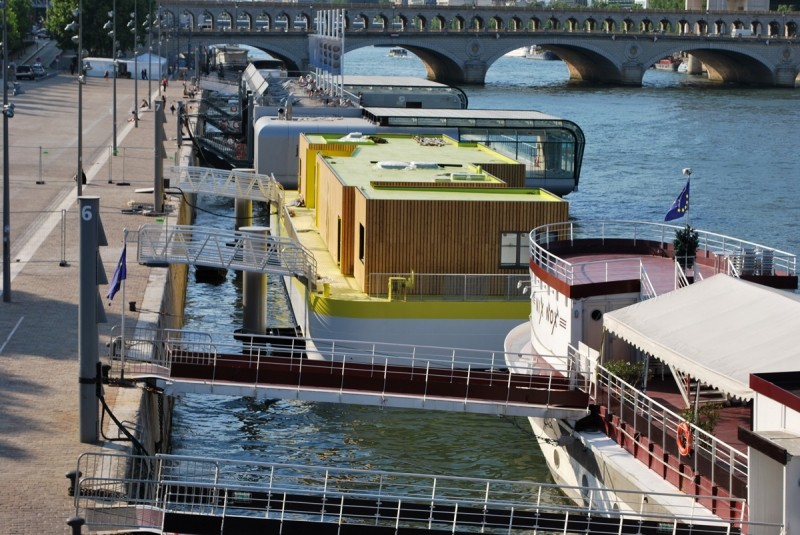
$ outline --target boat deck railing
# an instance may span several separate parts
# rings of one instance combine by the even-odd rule
[[[673,497],[686,506],[676,514],[654,513],[648,504],[654,494],[630,491],[611,494],[600,488],[571,489],[586,497],[583,506],[567,500],[558,484],[369,470],[326,466],[308,466],[237,459],[217,459],[169,455],[141,456],[112,453],[85,453],[78,458],[75,483],[70,489],[77,516],[84,518],[90,531],[134,531],[185,532],[186,527],[203,525],[203,533],[231,533],[238,527],[247,532],[277,533],[290,528],[342,533],[446,532],[451,533],[478,532],[482,533],[575,532],[600,534],[637,533],[684,533],[705,534],[739,533],[743,529],[752,533],[779,534],[783,526],[720,520],[684,496]]]
[[[570,262],[551,252],[550,248],[557,243],[571,246],[582,240],[591,240],[603,243],[607,240],[629,240],[635,245],[638,241],[658,243],[665,247],[672,243],[679,226],[654,223],[627,221],[582,221],[549,224],[537,228],[530,232],[530,249],[532,261],[543,269],[569,284],[574,284],[589,262]],[[719,234],[698,230],[699,241],[698,256],[704,254],[726,259],[720,266],[733,276],[752,275],[797,275],[797,256],[791,253],[751,242]],[[605,261],[620,263],[620,259]]]
[[[503,274],[409,273],[370,273],[369,278],[369,296],[397,300],[423,300],[432,298],[459,301],[467,301],[493,299],[508,301],[526,301],[530,298],[518,289],[530,280],[530,274]]]
[[[685,479],[693,485],[695,476],[702,473],[715,486],[719,487],[734,495],[735,490],[748,480],[749,463],[747,455],[694,424],[689,424],[691,431],[691,453],[681,456],[677,446],[677,429],[680,424],[688,422],[683,417],[610,372],[602,366],[597,366],[597,388],[593,393],[598,403],[605,406],[608,414],[612,414],[625,424],[621,432],[629,434],[628,440],[645,449],[646,455],[653,458],[647,462],[663,463],[664,453],[681,458],[680,463],[689,469],[681,472],[665,464],[665,470],[675,470],[666,479]]]

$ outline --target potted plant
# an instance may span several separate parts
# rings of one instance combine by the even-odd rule
[[[645,365],[644,361],[631,362],[620,360],[606,361],[603,365],[610,373],[618,377],[624,381],[634,386],[638,386],[644,377]],[[648,381],[653,375],[652,370],[648,370]]]
[[[683,268],[689,268],[693,266],[697,249],[699,245],[699,236],[696,230],[687,224],[686,226],[680,229],[676,230],[675,237],[673,241],[674,249],[674,257]]]
[[[716,425],[721,417],[720,411],[723,405],[716,403],[701,405],[698,410],[697,419],[695,416],[693,408],[688,408],[681,412],[681,417],[686,421],[695,425],[710,434],[712,434]]]

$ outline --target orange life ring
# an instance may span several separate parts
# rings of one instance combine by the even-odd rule
[[[676,440],[679,453],[684,456],[688,456],[690,454],[692,446],[692,438],[691,429],[688,423],[684,422],[677,426],[677,436]]]

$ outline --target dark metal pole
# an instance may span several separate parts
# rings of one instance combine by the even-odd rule
[[[134,127],[138,128],[139,119],[138,98],[138,80],[139,76],[138,67],[138,49],[137,51],[138,43],[138,6],[135,0],[134,6],[133,21],[134,43],[133,47],[134,55],[134,71],[133,76],[135,84],[133,113],[134,117]]]
[[[3,200],[3,298],[3,302],[10,302],[11,298],[10,255],[10,202],[9,169],[8,104],[8,74],[7,53],[8,49],[6,16],[8,0],[3,2],[3,56],[2,60],[3,76]]]
[[[112,47],[113,83],[112,121],[112,155],[114,156],[118,155],[117,133],[117,40],[116,23],[117,19],[116,0],[113,0],[112,7],[113,14],[112,19]]]
[[[163,124],[165,120],[164,112],[164,108],[161,101],[157,101],[155,105],[153,116],[154,132],[154,212],[159,214],[164,212],[164,184],[163,180],[162,147],[163,142],[162,137]]]
[[[81,443],[96,443],[99,438],[99,412],[96,389],[98,353],[97,303],[98,299],[97,274],[97,267],[99,232],[99,197],[94,196],[78,197],[80,238],[79,251],[79,306],[78,325],[79,381],[79,435]]]
[[[82,11],[83,5],[82,0],[79,0],[78,13],[78,110],[78,128],[77,141],[78,147],[76,183],[77,183],[77,193],[78,197],[82,196],[83,175],[84,176],[82,165],[82,88],[85,81],[85,73],[83,64],[82,49],[82,35],[83,31],[82,22]]]

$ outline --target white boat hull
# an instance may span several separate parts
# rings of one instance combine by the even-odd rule
[[[304,286],[295,280],[287,279],[287,287],[297,322],[305,336],[317,339],[349,340],[393,344],[408,344],[441,348],[443,358],[453,354],[453,348],[469,348],[457,353],[457,365],[485,368],[502,368],[506,366],[503,350],[503,342],[508,332],[527,318],[529,307],[528,301],[504,301],[462,302],[426,300],[422,301],[355,300],[315,297],[310,305]],[[407,364],[407,359],[396,362]]]

